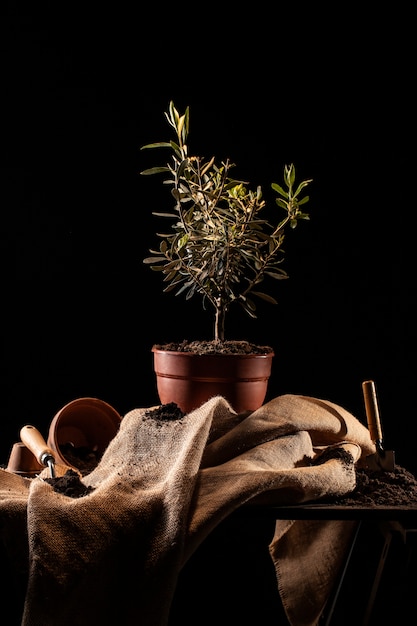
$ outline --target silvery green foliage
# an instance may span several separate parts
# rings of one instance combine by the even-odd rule
[[[293,164],[284,167],[284,187],[274,182],[271,186],[276,193],[276,205],[285,212],[275,226],[261,216],[265,204],[260,186],[254,192],[248,188],[246,183],[232,178],[231,171],[235,165],[227,160],[217,165],[214,157],[209,160],[189,154],[187,142],[189,130],[189,107],[182,116],[171,102],[165,115],[176,136],[176,140],[145,145],[141,149],[168,148],[171,152],[171,159],[166,165],[141,171],[143,175],[164,174],[164,184],[170,188],[175,203],[171,212],[153,213],[170,221],[168,232],[156,233],[161,240],[158,249],[150,249],[151,256],[144,259],[144,263],[149,264],[152,270],[163,272],[166,292],[174,290],[176,294],[184,294],[187,300],[197,294],[202,295],[204,307],[208,301],[215,310],[214,339],[224,341],[225,317],[232,303],[239,303],[250,317],[256,318],[256,305],[253,298],[259,298],[275,304],[275,298],[259,289],[266,276],[279,280],[288,278],[287,272],[281,267],[284,257],[283,244],[286,228],[296,228],[298,220],[306,220],[310,217],[299,208],[309,200],[308,196],[301,197],[301,192],[312,180],[305,180],[295,186],[295,169]]]

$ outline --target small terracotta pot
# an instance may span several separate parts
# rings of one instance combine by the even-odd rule
[[[119,430],[121,420],[121,416],[112,406],[97,398],[86,397],[76,399],[67,404],[56,413],[50,425],[47,444],[56,454],[56,462],[73,467],[62,451],[63,446],[70,444],[75,448],[86,448],[96,453],[100,457]]]
[[[17,442],[12,447],[6,470],[13,473],[26,477],[34,477],[40,473],[44,468],[38,461],[33,453],[27,448],[25,444],[21,442]]]
[[[201,355],[190,352],[179,352],[159,349],[153,346],[152,350],[154,357],[154,370],[156,375],[158,396],[162,404],[176,403],[185,414],[200,406],[213,396],[218,395],[225,397],[237,413],[256,410],[263,404],[266,394],[272,366],[273,353],[261,354],[217,354]]]

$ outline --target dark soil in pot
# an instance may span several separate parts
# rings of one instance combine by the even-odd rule
[[[273,352],[272,346],[261,346],[247,341],[239,340],[228,340],[224,341],[208,340],[194,340],[192,341],[184,340],[180,342],[172,342],[161,344],[156,344],[154,347],[160,350],[183,352],[192,352],[203,355],[212,354],[269,354]]]

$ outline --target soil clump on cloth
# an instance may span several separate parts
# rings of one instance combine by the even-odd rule
[[[185,415],[181,410],[176,403],[172,402],[160,406],[154,409],[149,410],[145,412],[145,417],[154,419],[161,422],[166,421],[174,421],[182,419]]]
[[[52,486],[55,491],[72,498],[80,498],[90,493],[95,489],[89,485],[88,487],[83,484],[79,475],[76,471],[69,469],[63,476],[43,479],[46,482]]]

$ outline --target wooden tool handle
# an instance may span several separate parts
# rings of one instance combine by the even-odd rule
[[[375,386],[373,381],[369,380],[362,383],[368,427],[373,442],[382,441],[382,432]]]
[[[54,452],[49,447],[39,431],[34,426],[26,425],[21,429],[20,434],[21,440],[26,446],[36,457],[39,463],[46,466],[48,459],[54,461]]]

